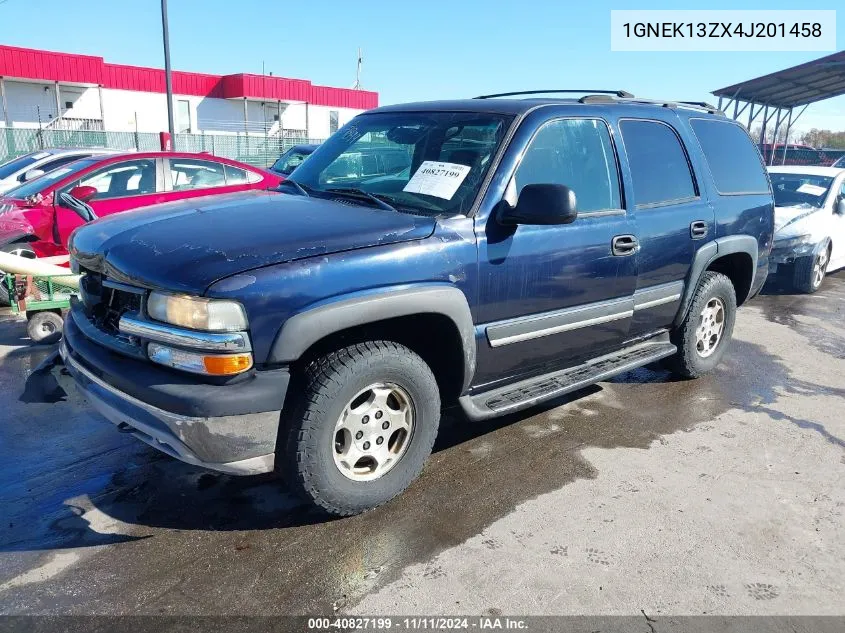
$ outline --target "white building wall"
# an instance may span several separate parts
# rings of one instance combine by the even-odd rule
[[[60,103],[64,117],[99,120],[103,112],[103,128],[108,131],[155,133],[168,130],[166,94],[154,93],[61,85],[60,90]],[[185,101],[189,103],[191,133],[264,134],[265,121],[270,134],[278,134],[279,126],[275,119],[279,109],[277,102],[247,101],[247,122],[244,126],[244,100],[211,98],[174,94],[174,118],[178,117],[178,101]],[[14,127],[38,127],[40,114],[42,126],[56,117],[55,85],[49,83],[19,82],[6,80],[5,85],[8,113]],[[330,112],[337,111],[339,128],[361,111],[353,109],[321,106],[299,102],[282,103],[281,123],[285,130],[306,130],[306,118],[309,138],[324,139],[330,135]],[[71,109],[66,109],[66,102],[71,102]],[[100,104],[100,93],[102,93],[102,111]]]
[[[13,81],[7,79],[4,83],[8,114],[13,127],[34,128],[39,126],[39,118],[42,125],[47,125],[57,115],[55,84]],[[82,86],[60,85],[59,90],[59,99],[62,117],[99,120],[101,116],[98,89]],[[72,106],[67,107],[68,101]]]

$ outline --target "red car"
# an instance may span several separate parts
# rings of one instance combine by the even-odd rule
[[[0,250],[30,257],[65,255],[68,236],[84,222],[75,212],[60,205],[58,193],[67,192],[90,205],[98,217],[151,205],[196,197],[276,187],[283,180],[281,176],[236,161],[201,153],[155,152],[141,152],[85,158],[61,167],[9,191],[0,201]]]

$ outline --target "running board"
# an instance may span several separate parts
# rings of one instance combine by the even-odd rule
[[[677,352],[676,346],[669,341],[666,334],[647,341],[635,344],[616,352],[587,361],[580,365],[538,376],[478,394],[460,396],[459,402],[466,415],[472,420],[480,420],[521,410],[542,402],[588,386],[595,383],[672,355]]]

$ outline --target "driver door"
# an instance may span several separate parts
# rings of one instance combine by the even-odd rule
[[[505,199],[512,207],[526,184],[561,184],[572,188],[577,199],[578,216],[572,224],[502,226],[493,214],[475,228],[479,244],[479,301],[476,315],[485,332],[484,342],[479,341],[476,388],[495,388],[496,383],[532,373],[545,373],[618,348],[627,337],[633,313],[633,295],[637,280],[637,255],[634,220],[623,207],[620,175],[608,124],[601,119],[585,118],[555,118],[544,123],[532,138],[506,190]],[[622,236],[635,247],[617,250],[612,245]]]

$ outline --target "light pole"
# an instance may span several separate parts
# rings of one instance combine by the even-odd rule
[[[165,76],[168,120],[168,127],[171,138],[171,143],[175,143],[175,131],[173,109],[173,101],[171,75],[169,43],[168,15],[167,10],[167,0],[161,0],[162,23],[165,67]]]

